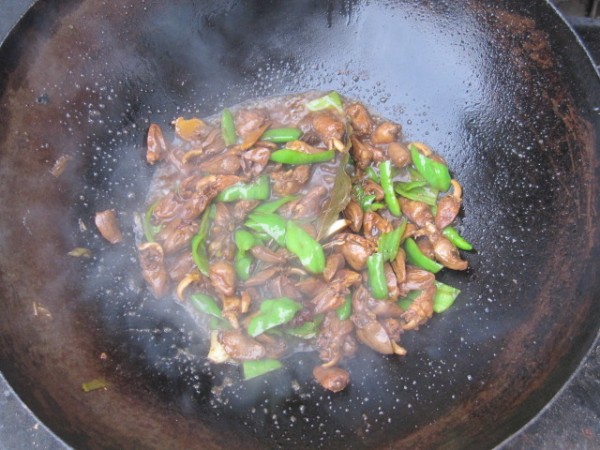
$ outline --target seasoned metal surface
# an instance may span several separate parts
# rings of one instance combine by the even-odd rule
[[[8,320],[0,323],[0,369],[36,414],[71,445],[90,447],[307,447],[490,447],[513,433],[544,405],[577,365],[597,331],[597,304],[596,158],[598,79],[568,31],[545,3],[499,2],[343,2],[230,2],[117,4],[109,9],[92,1],[39,2],[0,51],[0,199],[0,293]],[[299,357],[284,373],[214,392],[222,383],[221,372],[204,364],[205,346],[184,313],[175,306],[156,302],[147,295],[137,272],[131,225],[152,171],[142,162],[144,134],[149,120],[166,122],[178,114],[208,114],[245,98],[314,89],[336,89],[373,106],[384,115],[403,123],[406,139],[423,139],[443,155],[465,187],[464,231],[477,246],[468,274],[447,274],[444,279],[464,290],[458,305],[403,341],[410,354],[402,360],[368,354],[349,363],[354,381],[348,391],[333,396],[310,382],[310,362]],[[125,243],[112,248],[93,229],[93,214],[109,207],[117,208],[126,236]],[[81,382],[105,376],[111,384],[107,391],[82,394]],[[91,247],[95,258],[85,262],[65,255],[73,246]],[[67,170],[57,179],[49,172],[60,156],[69,155]]]

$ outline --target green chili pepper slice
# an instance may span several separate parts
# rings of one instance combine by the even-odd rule
[[[285,244],[287,249],[298,257],[302,265],[312,273],[322,273],[325,267],[325,254],[322,246],[303,229],[292,221],[288,221],[286,227]]]
[[[221,120],[221,126],[222,136],[226,146],[232,145],[236,143],[237,139],[236,131],[233,117],[229,109],[225,108],[222,113]]]
[[[426,156],[419,152],[415,146],[411,144],[409,147],[413,163],[418,172],[422,175],[429,184],[433,187],[446,192],[450,187],[451,183],[451,177],[447,166]]]
[[[161,227],[160,225],[156,225],[152,224],[152,215],[159,202],[157,201],[149,207],[144,216],[143,223],[143,229],[145,237],[148,242],[155,242],[155,235],[160,231]]]
[[[350,317],[352,313],[352,299],[351,295],[347,295],[346,297],[345,295],[345,301],[343,305],[339,307],[336,311],[337,316],[339,320],[348,320]]]
[[[321,314],[316,316],[312,321],[306,322],[299,326],[293,328],[289,328],[285,330],[286,333],[293,336],[304,339],[310,339],[314,338],[317,334],[322,323],[325,317]]]
[[[234,267],[236,271],[238,278],[244,281],[250,278],[251,272],[251,267],[253,262],[253,258],[249,255],[238,252],[235,257],[234,262]]]
[[[222,318],[221,310],[218,305],[216,301],[211,297],[207,295],[200,293],[196,293],[190,296],[191,303],[197,310],[201,312],[218,318]]]
[[[406,168],[411,182],[420,182],[418,181],[426,182],[425,178],[414,168],[410,166]]]
[[[458,289],[443,283],[436,281],[434,283],[437,289],[433,299],[433,309],[436,313],[440,313],[448,309],[454,302],[460,293],[461,291]]]
[[[305,153],[300,151],[289,149],[282,149],[272,152],[270,158],[271,161],[283,164],[301,165],[318,163],[330,161],[335,158],[335,149],[313,153]]]
[[[256,240],[254,236],[249,232],[241,229],[236,231],[234,234],[234,240],[239,252],[245,254],[249,250],[256,244]]]
[[[193,237],[191,242],[192,258],[197,267],[203,275],[208,276],[209,266],[208,256],[206,252],[206,241],[208,234],[210,222],[210,217],[214,208],[213,204],[209,209],[204,212],[200,222],[197,234]]]
[[[466,251],[473,250],[472,244],[462,237],[455,228],[449,226],[443,229],[442,234],[454,245],[458,248]]]
[[[402,309],[406,311],[410,307],[414,300],[415,299],[420,295],[422,291],[420,290],[414,290],[409,292],[406,296],[398,300],[397,303]]]
[[[264,300],[260,306],[259,313],[250,320],[247,331],[250,336],[255,337],[270,329],[288,322],[293,319],[296,313],[302,309],[302,305],[290,298],[286,297]]]
[[[273,201],[261,204],[254,209],[253,212],[272,213],[276,211],[282,206],[296,199],[298,197],[291,195],[289,195]]]
[[[278,128],[267,130],[260,138],[260,140],[272,142],[277,143],[285,143],[299,139],[302,134],[302,131],[296,128]]]
[[[388,297],[388,288],[384,270],[384,259],[382,254],[377,252],[369,256],[367,260],[367,266],[368,280],[372,295],[377,299],[384,299]]]
[[[253,213],[249,215],[247,220],[244,225],[253,230],[260,233],[265,233],[277,242],[281,247],[285,246],[286,220],[276,214],[268,213]]]
[[[220,193],[219,194],[216,199],[221,202],[231,202],[241,200],[265,200],[269,198],[270,194],[270,185],[268,176],[264,175],[249,183],[245,183],[241,182],[227,188]]]
[[[401,211],[400,206],[398,200],[394,191],[394,187],[392,179],[392,170],[391,161],[387,160],[380,163],[379,165],[379,169],[381,181],[381,186],[383,190],[384,194],[384,198],[389,210],[391,214],[398,217],[401,215]]]
[[[277,360],[273,359],[264,359],[260,360],[253,360],[243,361],[242,365],[244,377],[244,380],[249,380],[263,375],[269,372],[282,368],[283,366],[281,362]]]
[[[405,248],[408,262],[411,264],[422,268],[433,273],[439,272],[443,267],[442,265],[435,261],[429,258],[421,252],[416,242],[411,238],[407,238],[405,244]]]
[[[370,166],[365,169],[365,175],[370,179],[375,182],[375,183],[380,184],[380,176],[372,166]]]
[[[307,101],[306,107],[311,111],[317,111],[325,109],[332,107],[341,112],[343,111],[343,106],[341,98],[339,94],[335,91],[331,91],[331,92],[323,96],[308,102]]]
[[[408,199],[425,203],[431,206],[436,206],[439,191],[436,189],[428,186],[426,182],[418,181],[413,182],[401,183],[395,183],[394,188],[396,193]]]
[[[404,219],[399,226],[395,229],[393,231],[381,234],[378,240],[378,252],[382,254],[385,261],[393,261],[396,257],[399,250],[402,237],[406,229],[407,223],[406,219]]]

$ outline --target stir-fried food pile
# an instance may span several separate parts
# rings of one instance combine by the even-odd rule
[[[286,356],[300,349],[317,351],[322,363],[313,369],[314,378],[325,388],[338,393],[350,382],[343,362],[354,355],[360,342],[382,354],[406,355],[400,341],[403,332],[416,329],[450,306],[460,291],[435,280],[435,274],[444,268],[464,271],[468,265],[458,252],[472,248],[452,226],[462,205],[462,186],[451,177],[444,160],[420,142],[403,142],[400,125],[373,116],[361,103],[343,100],[336,92],[321,96],[315,93],[272,99],[239,106],[207,120],[176,118],[172,143],[168,144],[159,126],[153,123],[148,130],[147,162],[159,165],[143,216],[143,242],[138,246],[142,275],[157,298],[171,296],[189,307],[210,335],[210,362],[241,364],[246,379],[280,368]]]

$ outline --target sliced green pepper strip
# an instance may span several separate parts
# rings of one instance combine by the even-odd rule
[[[431,186],[443,191],[447,191],[450,187],[451,183],[451,177],[447,166],[426,156],[419,152],[417,148],[412,143],[409,147],[413,163],[417,170]]]
[[[207,295],[200,293],[196,293],[190,296],[191,302],[196,309],[201,312],[218,318],[222,318],[221,310],[218,305],[216,301],[211,297]]]
[[[378,242],[378,252],[382,254],[385,261],[393,261],[396,257],[399,250],[402,237],[406,229],[407,222],[405,218],[397,228],[390,232],[384,233],[379,237]]]
[[[462,237],[454,227],[448,226],[442,230],[442,234],[454,245],[458,248],[464,250],[468,251],[473,249],[472,244]]]
[[[335,149],[313,153],[305,153],[300,151],[289,149],[282,149],[272,152],[270,158],[271,161],[283,164],[301,165],[318,163],[330,161],[335,158]]]
[[[260,138],[260,140],[273,142],[276,143],[285,143],[299,139],[302,134],[302,131],[296,128],[278,128],[267,130]]]
[[[412,166],[408,166],[410,167],[407,167],[408,174],[411,181],[412,182],[417,182],[421,181],[424,182],[426,181],[424,177],[414,168]]]
[[[401,215],[401,211],[400,206],[398,200],[394,191],[394,187],[392,179],[392,170],[391,161],[387,160],[380,163],[379,168],[380,175],[381,181],[381,186],[384,193],[384,198],[389,210],[391,214],[398,217]]]
[[[161,227],[160,225],[156,225],[152,224],[152,215],[155,209],[159,202],[157,201],[149,207],[144,216],[143,223],[143,229],[145,237],[148,242],[155,242],[155,235],[160,231]]]
[[[343,106],[341,98],[339,94],[335,91],[331,91],[331,92],[323,96],[308,102],[305,107],[311,111],[317,111],[325,109],[332,107],[341,112],[343,111]]]
[[[370,166],[365,169],[365,175],[370,179],[375,182],[375,183],[380,184],[380,177],[379,175],[372,166]]]
[[[200,222],[197,234],[193,237],[191,242],[192,258],[197,267],[203,275],[208,276],[209,266],[208,256],[206,252],[206,241],[209,229],[211,212],[215,209],[213,204],[209,209],[204,212]]]
[[[249,228],[260,233],[266,233],[281,246],[285,246],[286,220],[276,214],[268,213],[253,213],[249,215],[247,220],[244,225]]]
[[[369,256],[367,260],[367,268],[369,287],[374,298],[379,299],[384,299],[388,297],[388,288],[384,270],[384,259],[382,254],[377,252]]]
[[[288,221],[286,227],[285,244],[287,249],[298,257],[302,265],[312,273],[322,273],[325,267],[325,254],[322,246],[303,229],[292,221]]]
[[[352,299],[351,295],[346,295],[345,298],[344,304],[337,309],[336,312],[338,319],[343,321],[344,320],[348,320],[350,317],[352,313]]]
[[[270,329],[288,322],[293,319],[296,313],[302,309],[302,305],[290,298],[286,297],[283,297],[274,299],[264,300],[260,306],[259,313],[250,320],[248,327],[248,335],[255,337]]]
[[[232,145],[236,143],[237,139],[236,131],[233,117],[229,109],[225,108],[222,113],[221,120],[221,126],[222,136],[226,146]]]
[[[442,265],[435,261],[429,258],[421,252],[416,242],[411,238],[407,238],[405,244],[405,248],[408,262],[411,264],[422,268],[433,273],[439,272],[443,267]]]
[[[269,198],[270,194],[270,185],[268,176],[264,175],[249,183],[245,183],[241,182],[227,188],[218,195],[216,199],[221,202],[231,202],[241,200],[265,200]]]
[[[254,209],[253,212],[272,213],[276,211],[282,206],[296,199],[298,197],[291,195],[289,195],[273,201],[261,204]]]
[[[420,290],[413,290],[415,291],[410,291],[406,296],[398,300],[397,303],[402,309],[406,311],[410,307],[414,300],[415,299],[420,295],[422,291]]]
[[[238,278],[244,281],[250,278],[251,272],[251,267],[253,262],[253,258],[250,255],[237,253],[235,257],[234,262],[234,267],[236,271]]]
[[[436,189],[426,185],[426,182],[415,181],[417,182],[399,183],[395,183],[395,192],[402,196],[411,200],[422,202],[432,206],[436,205],[439,191]]]
[[[322,314],[316,316],[312,321],[306,322],[299,326],[293,328],[289,328],[285,330],[286,333],[293,336],[304,339],[311,339],[316,336],[322,323],[324,319]]]
[[[240,229],[235,232],[234,236],[234,240],[239,252],[244,254],[252,248],[256,244],[256,240],[254,236],[249,232],[245,230]]]
[[[436,281],[434,283],[437,289],[433,299],[433,309],[436,313],[440,313],[448,309],[454,302],[460,293],[461,291],[458,289],[443,283]]]
[[[264,359],[260,360],[251,360],[243,361],[242,365],[244,377],[244,380],[249,380],[263,375],[269,372],[282,368],[283,366],[281,362],[277,360],[273,359]]]

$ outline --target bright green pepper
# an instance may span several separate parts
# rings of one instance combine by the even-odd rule
[[[415,182],[399,183],[395,183],[394,188],[396,193],[408,199],[425,203],[431,206],[435,206],[437,204],[438,190],[427,185],[427,183],[423,181],[413,181]]]
[[[396,257],[399,250],[400,245],[402,237],[406,229],[407,223],[405,218],[397,228],[390,232],[384,233],[379,237],[378,242],[378,252],[382,254],[385,261],[393,261]]]
[[[196,293],[190,296],[191,302],[194,307],[201,312],[205,313],[218,318],[222,318],[221,310],[215,300],[207,295],[199,293]]]
[[[237,137],[233,117],[229,109],[225,108],[222,113],[221,120],[221,126],[222,136],[226,146],[229,146],[235,144],[237,140]]]
[[[372,166],[368,166],[365,170],[365,175],[370,179],[375,182],[375,183],[380,184],[380,177]]]
[[[464,250],[468,251],[473,249],[472,244],[462,237],[455,228],[449,226],[444,228],[442,232],[445,237],[454,245],[458,248]]]
[[[324,96],[323,96],[308,102],[305,107],[311,111],[317,111],[325,109],[332,107],[341,112],[343,111],[343,105],[339,93],[332,91]]]
[[[336,312],[337,316],[339,320],[348,320],[350,317],[352,313],[352,299],[351,295],[346,295],[345,298],[344,304],[337,309]]]
[[[276,143],[285,143],[299,139],[302,134],[302,131],[296,128],[278,128],[267,130],[260,138],[260,140],[273,142]]]
[[[397,303],[402,309],[406,311],[417,297],[421,294],[422,290],[414,290],[409,292],[406,296],[398,300]]]
[[[407,259],[410,264],[420,267],[424,269],[433,273],[439,272],[443,267],[442,265],[435,261],[429,258],[421,252],[417,244],[412,238],[408,238],[405,243],[405,247]]]
[[[304,339],[310,339],[314,338],[317,334],[322,323],[325,317],[321,314],[316,316],[312,321],[306,322],[299,326],[293,328],[289,328],[285,330],[286,333],[293,336]]]
[[[261,204],[254,209],[253,212],[272,213],[276,211],[282,206],[296,199],[298,197],[291,195],[289,195],[273,201]]]
[[[256,240],[254,236],[249,232],[245,230],[240,229],[235,232],[234,236],[234,240],[239,252],[245,254],[249,250],[256,244]]]
[[[160,231],[161,227],[160,225],[156,225],[152,224],[152,215],[155,209],[159,202],[157,201],[149,207],[144,216],[143,223],[143,229],[145,237],[148,242],[154,242],[156,234]]]
[[[436,281],[434,283],[437,289],[433,299],[433,309],[436,313],[440,313],[448,309],[454,302],[460,293],[461,291],[458,289],[440,282]]]
[[[250,183],[245,183],[241,182],[227,188],[218,195],[216,199],[221,202],[231,202],[241,200],[264,200],[269,198],[270,194],[270,185],[268,176],[262,176]]]
[[[381,186],[384,193],[384,198],[389,210],[392,215],[399,217],[401,213],[399,202],[394,191],[394,187],[392,179],[392,170],[391,161],[387,160],[380,163],[379,168],[380,175],[381,181]]]
[[[335,149],[313,153],[305,153],[300,151],[289,149],[282,149],[272,152],[270,158],[271,161],[283,164],[301,165],[325,162],[335,159]]]
[[[268,213],[253,213],[249,215],[247,220],[244,225],[249,228],[260,233],[266,233],[272,238],[281,246],[285,246],[286,220],[276,214]]]
[[[368,257],[367,262],[368,281],[373,297],[377,299],[384,299],[388,297],[388,288],[384,268],[384,259],[382,253],[374,253]]]
[[[302,265],[312,273],[322,273],[325,267],[325,254],[322,246],[303,229],[292,221],[288,221],[286,227],[285,244],[287,249],[298,257]]]
[[[264,359],[260,360],[251,360],[243,361],[242,365],[244,376],[244,380],[248,380],[265,374],[272,371],[279,369],[283,366],[281,362],[277,360],[273,359]]]
[[[253,259],[250,255],[242,254],[238,252],[234,259],[234,267],[236,271],[238,278],[244,281],[250,278]]]
[[[451,177],[447,166],[426,156],[419,152],[417,148],[412,143],[409,147],[413,163],[417,170],[431,186],[445,192],[451,187]]]
[[[287,297],[283,297],[274,299],[264,300],[260,306],[259,313],[250,320],[248,327],[248,335],[255,337],[270,329],[288,322],[293,319],[296,313],[304,307],[301,304]]]
[[[203,213],[197,234],[193,237],[191,242],[192,258],[197,267],[203,275],[208,276],[209,266],[208,256],[206,252],[206,241],[208,234],[211,214],[215,207],[213,205]]]

